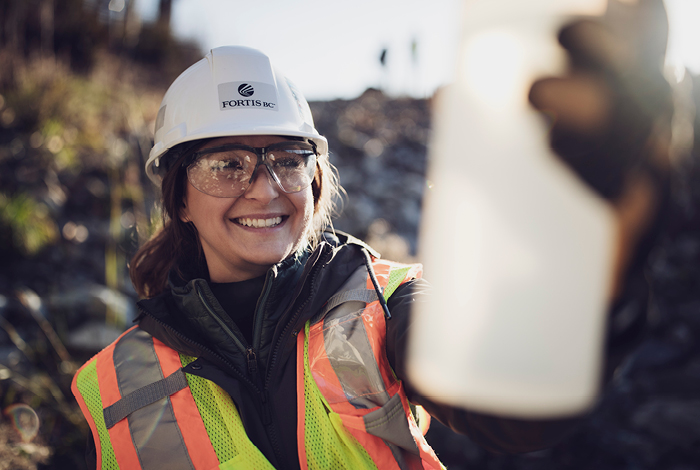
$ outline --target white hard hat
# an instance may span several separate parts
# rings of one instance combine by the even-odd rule
[[[202,59],[183,72],[172,84],[164,96],[156,119],[154,144],[146,164],[146,173],[153,182],[159,185],[168,169],[181,154],[168,151],[179,144],[218,137],[241,135],[277,135],[307,138],[314,142],[320,155],[326,154],[328,149],[327,140],[316,131],[307,101],[297,88],[279,71],[272,66],[268,57],[260,51],[242,46],[227,46],[213,49]]]

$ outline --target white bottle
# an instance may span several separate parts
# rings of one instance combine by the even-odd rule
[[[544,418],[570,415],[585,411],[595,403],[599,386],[606,312],[611,286],[615,230],[612,210],[563,165],[549,149],[546,123],[528,103],[528,90],[535,78],[564,73],[565,55],[556,39],[557,30],[574,15],[604,13],[605,0],[472,0],[465,3],[464,37],[456,81],[438,94],[434,117],[434,134],[429,156],[429,188],[426,192],[418,253],[425,267],[424,277],[435,287],[429,300],[417,307],[409,344],[409,377],[421,392],[441,402],[491,414],[525,418]]]

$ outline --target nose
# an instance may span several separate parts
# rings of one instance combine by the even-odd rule
[[[279,197],[279,189],[264,165],[261,165],[257,170],[250,185],[244,194],[244,197],[248,199],[255,199],[264,203],[268,203],[278,197]]]

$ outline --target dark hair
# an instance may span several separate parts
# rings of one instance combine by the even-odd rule
[[[162,215],[162,225],[153,235],[137,252],[132,259],[130,265],[130,274],[131,280],[140,297],[152,297],[162,292],[167,285],[168,274],[173,267],[177,267],[183,257],[199,260],[202,255],[202,250],[194,225],[182,221],[179,216],[180,211],[183,207],[186,176],[185,169],[181,167],[181,161],[187,157],[188,151],[172,167],[163,178],[161,185],[161,196],[160,200]]]
[[[184,223],[179,216],[184,205],[186,170],[181,163],[202,145],[197,145],[184,153],[164,176],[161,186],[162,225],[144,245],[137,251],[130,263],[130,278],[139,296],[148,298],[156,296],[168,287],[168,274],[173,269],[178,269],[183,263],[204,262],[203,253],[196,229],[192,223]],[[329,163],[328,154],[319,155],[315,176],[311,186],[314,202],[314,211],[313,220],[306,237],[310,246],[315,247],[318,243],[321,233],[332,224],[331,218],[335,210],[337,198],[342,190],[339,185],[337,170]],[[169,152],[177,152],[176,147]]]

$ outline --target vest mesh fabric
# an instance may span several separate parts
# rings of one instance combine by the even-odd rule
[[[186,374],[189,386],[208,435],[219,461],[221,470],[247,469],[264,470],[274,470],[270,463],[248,438],[237,410],[229,395],[214,383],[206,379],[190,374]],[[197,358],[179,354],[183,367]]]
[[[304,372],[305,416],[304,435],[306,456],[308,468],[312,470],[329,469],[377,469],[368,453],[345,428],[339,415],[333,411],[325,400],[313,378],[309,365],[308,351],[309,321],[305,327],[304,356]]]
[[[405,267],[397,268],[392,268],[390,272],[388,281],[383,293],[385,300],[389,300],[388,299],[403,281],[406,275],[410,268],[410,265]]]
[[[107,427],[104,420],[102,401],[99,388],[97,373],[97,361],[95,360],[85,366],[77,377],[76,382],[77,387],[81,394],[95,424],[100,441],[102,464],[101,468],[105,470],[119,470]]]

